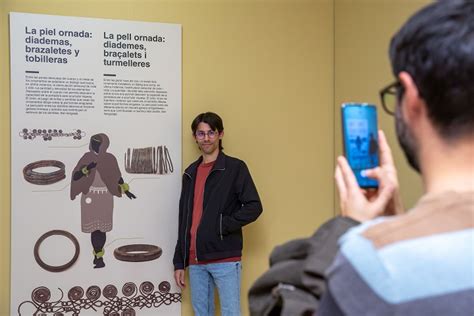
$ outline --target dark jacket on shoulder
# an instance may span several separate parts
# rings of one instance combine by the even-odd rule
[[[242,232],[242,227],[256,220],[262,211],[262,205],[257,191],[246,164],[241,160],[226,155],[220,152],[206,180],[204,193],[202,218],[196,234],[196,254],[199,261],[229,258],[241,256],[243,243]],[[178,239],[176,244],[173,262],[175,269],[183,269],[189,264],[189,248],[194,196],[194,191],[197,169],[202,160],[202,156],[185,170],[182,182],[182,188],[179,206],[179,224]]]
[[[309,238],[293,240],[275,248],[270,255],[270,268],[252,286],[249,292],[249,301],[250,315],[278,315],[287,316],[312,315],[317,311],[322,296],[326,291],[324,271],[330,266],[338,251],[338,239],[350,228],[360,223],[346,217],[336,217],[325,223]]]

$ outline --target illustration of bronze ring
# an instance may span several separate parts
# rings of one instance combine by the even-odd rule
[[[61,272],[66,270],[72,266],[77,260],[80,252],[80,247],[77,239],[70,233],[66,231],[62,230],[52,230],[47,232],[40,237],[35,244],[34,249],[34,256],[37,263],[44,269],[51,272]],[[39,253],[39,249],[43,241],[47,238],[51,236],[56,236],[54,235],[62,236],[66,237],[72,241],[75,247],[75,253],[73,257],[70,261],[63,265],[59,266],[52,266],[47,264],[40,258]]]
[[[55,183],[65,178],[65,165],[61,161],[53,160],[41,160],[29,164],[23,168],[23,174],[26,181],[33,184],[42,185],[46,185]],[[52,172],[46,173],[41,173],[32,170],[43,167],[55,167],[59,169]]]
[[[162,253],[162,249],[158,246],[146,244],[129,244],[131,245],[126,245],[118,247],[114,251],[114,255],[116,259],[123,261],[134,262],[138,262],[149,261],[154,260],[160,257]]]
[[[170,291],[171,287],[170,283],[167,281],[162,281],[159,285],[158,287],[160,292],[163,293],[168,293]]]

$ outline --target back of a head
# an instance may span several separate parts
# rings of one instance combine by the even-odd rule
[[[390,56],[393,72],[395,76],[404,71],[408,72],[414,80],[420,94],[427,104],[428,112],[431,121],[442,137],[448,140],[469,135],[474,132],[474,0],[441,0],[433,3],[424,8],[411,17],[393,37],[390,46]]]

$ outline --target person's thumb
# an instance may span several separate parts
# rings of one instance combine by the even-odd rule
[[[377,168],[369,169],[364,170],[364,176],[365,176],[372,179],[380,180],[380,179],[382,176],[382,171],[380,167],[375,167]]]
[[[372,203],[372,209],[374,213],[374,217],[381,215],[383,213],[394,194],[395,190],[395,186],[391,184],[388,184],[384,186],[379,188],[378,196],[377,197]]]

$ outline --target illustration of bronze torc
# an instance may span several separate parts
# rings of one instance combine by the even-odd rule
[[[106,239],[106,232],[112,231],[113,223],[113,196],[120,197],[124,194],[131,199],[136,199],[135,195],[129,191],[129,185],[123,180],[117,160],[113,154],[107,152],[110,142],[106,134],[101,133],[92,136],[89,145],[89,151],[82,156],[75,167],[72,172],[70,197],[73,201],[77,195],[81,194],[81,226],[82,232],[91,234],[91,239],[94,255],[93,263],[95,268],[103,268],[105,265],[103,258],[104,254],[104,247]]]

